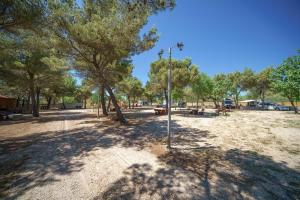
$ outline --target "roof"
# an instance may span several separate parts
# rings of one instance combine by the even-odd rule
[[[242,100],[244,101],[240,101],[238,102],[245,103],[252,102],[256,102],[256,100]]]
[[[0,95],[0,98],[5,99],[16,99],[12,97],[8,97],[6,96]]]

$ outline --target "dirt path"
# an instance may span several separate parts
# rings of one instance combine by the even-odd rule
[[[87,122],[94,120],[93,116],[90,116],[85,113],[73,113],[68,112],[64,113],[58,112],[42,118],[43,124],[38,128],[35,126],[28,127],[27,121],[23,125],[24,129],[21,137],[16,137],[16,134],[9,134],[12,130],[4,126],[7,134],[1,134],[6,140],[6,146],[1,146],[1,167],[10,162],[11,166],[5,169],[8,174],[0,174],[7,181],[1,184],[9,189],[1,192],[9,199],[92,199],[99,195],[109,187],[111,183],[115,182],[123,176],[123,171],[127,169],[134,164],[142,165],[146,164],[151,166],[154,170],[160,166],[155,156],[147,151],[133,148],[126,148],[117,145],[111,146],[112,137],[104,137],[103,133],[99,132],[91,127],[87,128]],[[24,145],[16,147],[13,145],[19,142]],[[20,162],[20,166],[13,166],[15,162]],[[21,127],[22,123],[15,126]],[[30,131],[32,134],[28,137]]]
[[[37,119],[30,118],[17,121],[0,122],[0,199],[145,199],[149,200],[176,199],[298,199],[300,195],[299,146],[299,115],[293,115],[287,112],[234,112],[226,117],[196,116],[190,115],[186,112],[178,112],[173,114],[172,129],[174,136],[172,143],[173,147],[172,151],[165,151],[166,122],[167,116],[154,116],[152,109],[136,110],[125,113],[130,125],[123,126],[105,117],[98,119],[91,112],[79,111],[63,111],[43,113],[41,118]]]

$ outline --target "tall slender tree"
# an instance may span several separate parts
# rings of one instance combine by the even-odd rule
[[[250,68],[246,68],[243,72],[239,72],[239,71],[228,74],[228,80],[230,84],[229,91],[229,92],[233,97],[235,104],[235,105],[238,109],[239,105],[239,99],[241,92],[245,91],[251,88],[255,85],[255,77],[254,73]]]
[[[39,99],[41,92],[42,88],[45,87],[50,82],[56,81],[63,73],[64,69],[64,59],[57,56],[47,37],[42,37],[38,36],[32,31],[23,31],[19,36],[17,43],[17,48],[0,51],[0,56],[7,56],[7,59],[4,59],[0,64],[0,79],[1,79],[12,85],[16,84],[20,87],[26,86],[28,88],[32,105],[32,113],[34,117],[39,117]]]
[[[196,97],[196,102],[197,110],[199,107],[199,100],[202,99],[202,103],[203,102],[209,98],[211,97],[211,95],[213,88],[213,83],[210,77],[207,75],[203,73],[200,73],[197,77],[193,82],[192,85],[192,91],[193,93]]]
[[[140,53],[153,47],[158,38],[156,29],[153,28],[141,38],[139,35],[140,31],[147,22],[148,17],[152,14],[167,7],[174,7],[173,1],[133,1],[111,0],[97,1],[85,0],[82,8],[73,1],[63,2],[55,2],[50,5],[52,12],[52,20],[54,23],[53,29],[60,43],[60,46],[65,48],[69,54],[73,56],[76,62],[85,63],[86,68],[84,70],[96,75],[99,85],[103,85],[110,96],[120,122],[125,123],[126,121],[121,111],[114,94],[113,90],[114,84],[110,81],[118,72],[118,68],[116,64],[122,60],[136,54]]]
[[[256,73],[256,78],[254,86],[252,91],[253,91],[258,94],[259,98],[260,98],[262,103],[262,107],[264,108],[264,104],[265,100],[266,92],[271,89],[271,75],[273,71],[273,69],[274,68],[270,67],[263,70],[257,74]]]

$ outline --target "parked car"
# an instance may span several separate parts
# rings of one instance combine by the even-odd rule
[[[264,106],[262,102],[261,102],[257,104],[257,107],[261,109],[263,108],[265,110],[274,110],[274,104],[269,102],[264,102]]]
[[[273,105],[274,109],[274,110],[283,111],[289,111],[290,109],[290,107],[281,105],[279,104],[275,104]]]
[[[3,120],[12,119],[14,113],[9,111],[1,110],[0,111],[0,120]]]
[[[264,102],[264,109],[267,110],[272,110],[285,111],[289,111],[290,109],[290,107],[281,105],[280,104],[270,103],[271,102],[266,102],[265,104]],[[262,108],[263,107],[262,103],[259,103],[257,106],[260,108]]]

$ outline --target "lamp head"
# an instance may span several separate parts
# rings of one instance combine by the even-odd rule
[[[160,59],[161,59],[164,52],[164,51],[165,50],[161,49],[158,54],[159,58]]]
[[[185,45],[181,42],[177,43],[177,46],[180,51],[182,51],[184,46]]]

